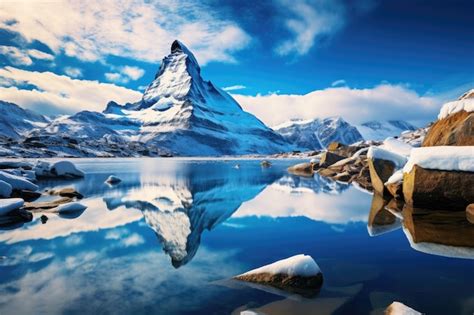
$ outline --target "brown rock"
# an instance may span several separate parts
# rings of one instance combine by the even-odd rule
[[[56,190],[50,190],[49,193],[51,195],[55,195],[63,197],[75,198],[82,199],[83,197],[83,195],[77,191],[72,187],[65,187],[67,188],[63,188]]]
[[[72,201],[73,201],[73,199],[68,197],[64,197],[62,198],[50,201],[38,202],[26,202],[23,207],[23,209],[31,211],[40,211],[52,209],[62,204],[68,203]]]
[[[435,209],[458,210],[464,210],[474,199],[474,172],[445,171],[425,169],[415,164],[410,173],[405,173],[403,180],[403,192],[406,203],[410,204],[414,207],[421,208]]]
[[[305,296],[310,297],[316,295],[319,291],[323,283],[323,278],[322,273],[318,273],[317,275],[308,277],[297,276],[293,276],[281,274],[259,273],[261,274],[257,274],[241,275],[234,278],[238,280],[268,285],[290,292],[299,294]]]
[[[391,199],[385,207],[388,210],[392,212],[400,213],[401,214],[403,210],[404,204],[405,203],[401,200],[399,200],[394,198],[392,199]]]
[[[351,176],[348,171],[341,173],[340,173],[334,176],[333,179],[339,181],[345,182],[349,182],[351,178]]]
[[[332,152],[333,152],[340,148],[344,146],[346,146],[341,143],[337,142],[331,142],[327,147],[327,151]]]
[[[287,171],[293,174],[300,176],[310,177],[313,176],[314,172],[313,167],[313,163],[300,163],[298,164],[297,164],[288,168]]]
[[[379,235],[393,230],[399,228],[401,224],[400,220],[393,214],[385,208],[387,202],[382,196],[378,194],[374,194],[372,201],[368,219],[368,230],[370,235],[373,236]]]
[[[395,165],[392,161],[380,159],[368,159],[369,170],[370,174],[370,178],[374,191],[379,194],[384,195],[388,195],[389,193],[384,184],[388,179],[395,171]]]
[[[327,151],[322,154],[319,165],[322,167],[327,167],[337,162],[346,158],[346,157]]]
[[[15,228],[20,226],[24,224],[23,223],[32,221],[33,216],[30,212],[26,211],[23,209],[16,209],[4,215],[0,216],[0,227],[5,228]]]
[[[333,170],[324,168],[321,168],[316,172],[320,175],[326,177],[332,177],[336,175],[338,173]]]
[[[438,146],[445,145],[468,146],[474,145],[474,112],[461,111],[456,113],[452,114],[445,118],[439,120],[434,123],[428,131],[424,139],[422,146]]]
[[[11,197],[14,198],[21,198],[28,202],[34,201],[34,200],[38,199],[41,195],[41,193],[35,191],[25,190],[13,190]]]
[[[474,203],[469,205],[466,208],[466,217],[469,222],[473,224],[474,224]]]
[[[399,200],[403,200],[403,183],[402,181],[398,181],[400,182],[390,183],[385,185],[385,186],[388,191],[394,198]]]
[[[371,181],[369,168],[368,166],[364,166],[361,170],[359,174],[352,178],[352,181],[356,182],[360,187],[369,191],[373,191],[373,187]]]

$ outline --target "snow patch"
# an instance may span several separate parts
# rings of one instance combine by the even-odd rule
[[[370,159],[380,159],[385,160],[392,161],[397,169],[401,168],[405,165],[407,161],[406,157],[379,147],[375,147],[373,146],[369,148],[367,156]]]
[[[381,148],[390,151],[399,155],[407,157],[410,156],[411,151],[413,148],[412,146],[404,142],[394,138],[390,137],[386,139],[385,139],[383,143],[380,147]]]
[[[444,119],[445,118],[455,113],[462,111],[470,112],[474,111],[474,100],[473,96],[468,98],[462,98],[458,100],[446,103],[443,105],[438,116],[438,120]],[[474,90],[471,90],[470,93],[474,93]]]
[[[310,255],[299,254],[273,263],[247,272],[238,276],[244,276],[248,275],[257,274],[268,273],[274,275],[281,274],[291,276],[297,276],[308,277],[315,276],[321,272],[320,268]]]
[[[474,146],[435,146],[433,147],[428,147],[414,148],[411,152],[410,158],[403,169],[403,173],[409,173],[415,164],[423,168],[450,171],[459,171],[474,172]]]

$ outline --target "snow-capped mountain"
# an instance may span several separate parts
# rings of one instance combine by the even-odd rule
[[[274,127],[274,130],[280,134],[290,142],[295,144],[302,148],[313,150],[325,149],[331,142],[336,141],[345,144],[351,144],[355,142],[363,140],[362,136],[356,128],[340,117],[329,117],[331,118],[309,120],[305,121],[291,121]]]
[[[39,127],[44,127],[48,123],[48,119],[46,117],[29,110],[24,109],[17,105],[9,102],[0,101],[0,135],[8,138],[17,139],[24,135],[33,129]]]
[[[357,126],[357,128],[364,139],[369,140],[383,140],[388,137],[399,136],[403,132],[408,130],[412,131],[417,129],[416,127],[409,123],[405,121],[397,120],[390,120],[388,121],[369,121]]]
[[[199,64],[191,52],[180,41],[174,41],[171,47],[171,53],[163,59],[161,66],[153,81],[144,92],[142,100],[132,104],[120,105],[111,101],[103,113],[84,111],[68,117],[62,117],[53,121],[45,127],[32,132],[32,136],[72,136],[80,139],[97,140],[105,138],[112,142],[123,143],[134,141],[144,144],[148,148],[177,155],[206,155],[249,154],[256,153],[265,154],[291,151],[294,147],[278,134],[266,126],[254,116],[242,110],[239,104],[228,94],[201,77]]]

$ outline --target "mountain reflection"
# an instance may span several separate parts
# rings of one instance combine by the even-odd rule
[[[103,199],[108,209],[113,210],[121,206],[138,209],[142,211],[146,223],[156,234],[162,245],[164,250],[171,258],[173,266],[177,268],[189,262],[197,252],[203,231],[211,230],[231,216],[244,202],[253,198],[261,192],[266,186],[279,178],[282,173],[269,169],[262,170],[259,165],[255,163],[244,164],[238,170],[233,168],[231,163],[203,163],[191,167],[187,164],[181,164],[174,174],[164,174],[153,169],[154,176],[142,176],[140,185],[126,190],[117,189],[116,193]]]

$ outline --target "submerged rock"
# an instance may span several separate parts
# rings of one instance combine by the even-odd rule
[[[235,279],[272,286],[283,290],[307,296],[313,296],[318,293],[323,283],[323,277],[319,267],[311,256],[300,254],[250,271],[234,277]]]
[[[110,175],[106,180],[105,182],[108,184],[113,185],[117,184],[121,182],[121,179],[113,175]]]
[[[406,202],[414,207],[423,208],[451,210],[464,210],[474,199],[474,172],[450,171],[428,169],[415,165],[409,173],[404,173],[403,184],[403,193]]]

